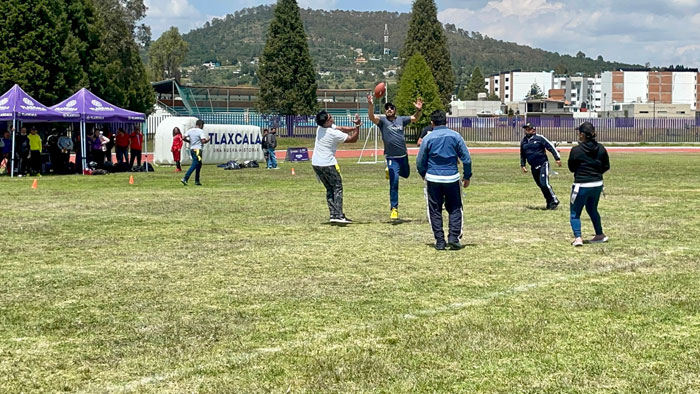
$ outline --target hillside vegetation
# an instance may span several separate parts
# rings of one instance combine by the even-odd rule
[[[393,12],[334,11],[302,9],[301,14],[318,77],[320,88],[343,88],[365,87],[371,82],[377,80],[380,73],[396,69],[408,27],[410,14]],[[267,28],[272,18],[274,6],[268,5],[240,10],[221,19],[216,18],[202,27],[184,35],[190,49],[184,66],[192,66],[190,81],[195,83],[236,85],[241,84],[258,84],[255,75],[255,60],[261,55],[267,33]],[[565,55],[494,39],[476,32],[469,32],[447,23],[446,29],[453,66],[458,83],[466,83],[475,66],[479,66],[485,75],[513,69],[528,71],[554,70],[559,73],[591,75],[602,71],[634,66],[628,64],[604,61],[602,57],[591,59],[581,52],[575,56]],[[383,55],[384,26],[388,26],[390,56]],[[204,70],[200,64],[209,61],[219,62],[223,67],[215,70]],[[355,64],[359,47],[367,63]]]

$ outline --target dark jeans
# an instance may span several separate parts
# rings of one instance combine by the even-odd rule
[[[121,147],[117,146],[116,149],[116,158],[118,163],[122,162],[126,163],[129,161],[128,158],[128,147]]]
[[[31,175],[42,172],[42,160],[41,151],[36,150],[32,150],[30,154],[30,171]]]
[[[455,243],[461,239],[462,235],[463,218],[461,194],[461,182],[459,181],[448,183],[440,183],[427,181],[426,184],[426,198],[428,206],[428,218],[437,244],[444,245],[445,241],[444,236],[442,212],[443,204],[449,215],[449,223],[448,242]]]
[[[603,186],[591,187],[580,187],[574,184],[572,190],[570,208],[570,222],[575,238],[581,237],[581,223],[580,216],[585,205],[587,212],[593,224],[596,236],[604,234],[602,229],[601,218],[597,209]]]
[[[555,202],[559,202],[549,182],[549,162],[545,162],[539,166],[532,166],[531,169],[532,175],[535,182],[537,184],[546,200],[546,202],[548,205]]]
[[[131,158],[130,165],[132,168],[135,160],[136,160],[138,164],[138,166],[141,166],[142,155],[142,151],[140,150],[131,149]]]
[[[200,184],[200,173],[202,165],[201,156],[201,150],[197,149],[190,149],[190,153],[192,158],[192,162],[190,166],[183,179],[187,182],[194,171],[195,173],[195,182]]]
[[[397,208],[399,204],[399,177],[408,178],[410,174],[410,167],[408,157],[407,156],[400,158],[387,158],[387,166],[389,170],[390,196],[390,200],[391,208]]]
[[[343,207],[343,191],[342,178],[336,166],[312,166],[319,179],[326,189],[326,198],[330,213],[331,219],[336,218],[340,218],[344,216]]]

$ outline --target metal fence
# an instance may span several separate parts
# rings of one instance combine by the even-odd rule
[[[526,120],[533,124],[539,133],[554,141],[577,141],[577,135],[574,128],[585,121],[589,121],[595,126],[599,140],[603,142],[669,143],[700,142],[700,118],[663,118],[659,119],[607,118],[577,119],[569,118],[530,118]],[[448,127],[460,133],[466,141],[481,142],[517,142],[523,137],[522,126],[526,121],[523,117],[500,117],[484,118],[474,117],[448,117]],[[255,125],[264,128],[277,128],[277,135],[281,137],[314,138],[317,127],[313,116],[280,116],[238,113],[210,113],[197,116],[209,124],[230,124]],[[154,136],[158,126],[163,119],[172,115],[151,115],[147,121],[146,131],[150,139]],[[348,113],[347,115],[334,115],[335,123],[340,126],[351,126],[355,114]],[[361,117],[363,124],[360,133],[360,140],[366,139],[372,125],[365,113]],[[406,140],[415,141],[421,131],[416,127],[407,127],[406,132]]]

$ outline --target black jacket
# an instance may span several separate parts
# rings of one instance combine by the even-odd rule
[[[269,149],[275,149],[277,146],[277,139],[275,134],[274,133],[270,133],[265,137],[267,138],[266,143],[266,148]]]
[[[541,165],[548,161],[545,149],[550,151],[556,160],[560,160],[560,156],[553,144],[543,136],[537,134],[531,135],[533,136],[526,135],[521,142],[520,147],[521,167],[524,167],[526,159],[531,166],[536,167]]]
[[[574,173],[575,179],[575,183],[583,183],[594,182],[603,180],[603,175],[610,167],[608,154],[604,146],[594,141],[581,142],[578,146],[573,147],[569,155],[568,164],[569,170]]]

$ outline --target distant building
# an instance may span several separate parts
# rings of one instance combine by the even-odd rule
[[[700,78],[697,70],[683,71],[631,71],[622,70],[616,71],[603,72],[601,76],[602,110],[607,111],[612,111],[615,104],[632,103],[680,104],[688,104],[692,110],[700,110]]]
[[[222,66],[221,65],[219,62],[215,62],[211,61],[210,62],[206,62],[201,65],[211,70]]]
[[[558,96],[555,98],[565,101],[572,112],[600,111],[601,107],[601,80],[600,76],[591,77],[575,76],[554,76],[554,89],[558,92],[563,90],[564,94],[563,97]],[[554,98],[550,94],[550,98]]]
[[[519,70],[514,70],[510,71],[505,71],[485,78],[485,87],[490,94],[498,96],[503,103],[523,101],[531,90],[533,83],[537,84],[544,95],[547,95],[550,89],[554,88],[554,76],[552,71],[546,72],[523,72]]]
[[[450,103],[451,113],[454,116],[494,116],[503,114],[502,104],[498,101],[472,100],[460,101],[462,100],[455,100]]]

